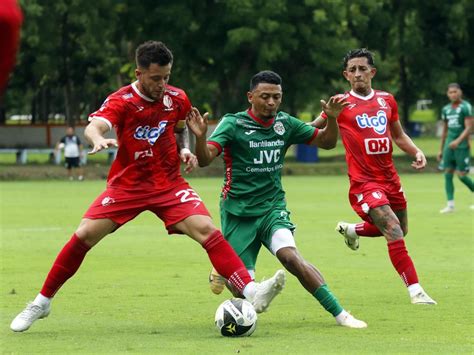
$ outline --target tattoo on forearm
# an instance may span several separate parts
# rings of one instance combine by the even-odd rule
[[[189,136],[187,127],[185,126],[182,132],[176,133],[176,139],[178,146],[179,150],[183,149],[184,148],[188,148],[188,150],[190,145],[189,142]]]

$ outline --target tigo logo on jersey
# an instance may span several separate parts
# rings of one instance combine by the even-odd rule
[[[387,125],[388,120],[385,111],[379,110],[376,116],[369,117],[368,114],[365,113],[361,115],[357,115],[356,118],[357,123],[360,128],[372,128],[376,133],[381,135],[385,133]]]
[[[134,138],[140,140],[148,140],[148,142],[152,145],[154,144],[159,137],[165,130],[168,121],[161,121],[158,127],[154,127],[146,126],[142,127],[142,126],[137,127],[134,134]]]

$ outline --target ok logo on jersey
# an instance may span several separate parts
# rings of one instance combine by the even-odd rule
[[[390,149],[390,142],[389,138],[385,137],[383,138],[369,138],[364,140],[365,148],[368,155],[389,153]]]
[[[154,144],[159,137],[165,130],[168,121],[161,121],[158,127],[142,126],[137,127],[134,134],[134,138],[140,140],[148,140],[148,141],[151,145],[155,145]]]
[[[375,116],[369,117],[369,115],[365,113],[356,116],[356,121],[359,127],[364,129],[365,128],[372,128],[377,134],[381,135],[385,133],[386,131],[388,119],[385,111],[379,110]]]

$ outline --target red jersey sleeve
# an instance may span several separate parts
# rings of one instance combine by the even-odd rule
[[[179,119],[186,119],[186,116],[191,109],[192,105],[190,101],[190,100],[186,94],[186,93],[183,92],[184,99],[183,102],[183,110],[182,108],[183,114],[182,112],[183,117]]]
[[[94,119],[100,120],[106,123],[109,127],[111,129],[116,126],[120,126],[122,122],[124,117],[125,107],[125,102],[119,98],[114,96],[109,96],[98,110],[90,114],[88,120],[91,121]]]
[[[391,116],[389,120],[392,122],[398,121],[399,120],[398,105],[395,99],[391,94],[387,99],[387,101],[390,106],[392,110]]]

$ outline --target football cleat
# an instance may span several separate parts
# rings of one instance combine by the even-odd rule
[[[359,237],[356,233],[355,236],[350,236],[347,232],[349,225],[349,223],[341,221],[339,222],[338,222],[336,227],[335,230],[344,237],[345,241],[345,243],[350,249],[354,250],[358,250],[359,248]]]
[[[430,297],[422,290],[415,295],[411,297],[411,303],[414,304],[437,305],[436,304],[438,303],[435,301]]]
[[[33,303],[29,303],[25,309],[19,314],[15,318],[12,322],[10,326],[11,330],[18,332],[22,332],[28,330],[30,327],[36,320],[46,318],[50,314],[51,306],[44,308]]]
[[[354,317],[349,313],[347,313],[345,317],[341,320],[337,321],[338,325],[339,325],[350,328],[354,328],[358,329],[367,328],[367,324],[363,321],[359,320]]]
[[[286,276],[284,270],[278,270],[272,278],[263,281],[257,284],[256,289],[256,293],[254,299],[252,303],[257,313],[261,313],[266,311],[272,301],[283,289],[285,285],[286,280]]]
[[[454,212],[454,207],[448,206],[446,206],[446,207],[442,209],[439,211],[441,214],[452,213]]]
[[[213,268],[209,276],[209,286],[212,292],[217,295],[222,293],[225,287],[226,279],[223,277]]]

